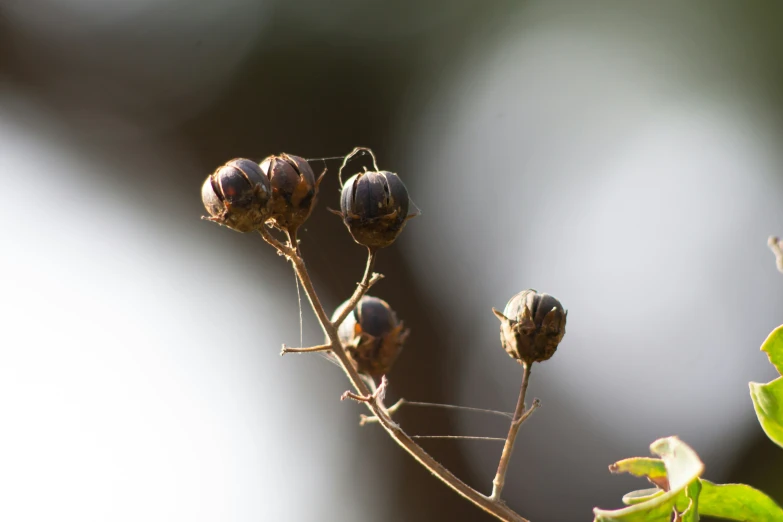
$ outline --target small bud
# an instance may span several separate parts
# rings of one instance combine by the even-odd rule
[[[207,219],[241,232],[249,232],[257,229],[262,226],[269,216],[269,206],[271,194],[269,181],[260,170],[259,165],[249,160],[240,158],[232,160],[220,167],[206,179],[202,187],[202,200],[208,213],[211,217]]]
[[[364,296],[355,308],[340,325],[338,332],[341,341],[346,349],[347,354],[358,371],[376,378],[387,374],[400,352],[409,332],[397,318],[395,313],[386,302],[378,298],[368,296]],[[339,316],[346,305],[347,301],[337,308],[333,315],[333,320]]]
[[[500,335],[502,346],[511,357],[526,365],[547,360],[553,356],[565,333],[565,329],[567,313],[557,299],[545,293],[538,293],[533,289],[523,291],[517,294],[508,301],[503,313],[493,308],[493,312],[501,321]]]
[[[307,161],[301,157],[285,154],[277,156],[271,156],[262,161],[260,165],[261,169],[269,179],[272,192],[270,219],[271,224],[281,230],[294,231],[306,221],[315,205],[318,188],[321,178],[316,179],[312,169]]]
[[[407,189],[397,174],[385,171],[376,172],[370,171],[357,174],[348,179],[343,187],[341,195],[341,215],[345,224],[356,242],[369,248],[382,248],[391,244],[402,230],[408,217],[409,198]]]

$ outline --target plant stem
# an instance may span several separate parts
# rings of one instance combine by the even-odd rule
[[[288,347],[284,345],[281,351],[281,355],[284,355],[288,353],[309,353],[318,352],[331,351],[332,347],[331,344],[323,344],[325,345],[320,345],[308,347],[304,347],[296,348]]]
[[[372,284],[384,276],[372,273],[376,259],[377,249],[368,248],[368,256],[364,274],[362,279],[351,297],[339,316],[333,322],[335,328],[339,328],[340,325],[353,310],[372,285]]]
[[[415,435],[411,437],[414,439],[449,439],[470,440],[493,441],[505,441],[506,439],[498,437],[472,436],[450,435]]]
[[[403,404],[413,406],[428,407],[460,410],[499,415],[510,419],[513,418],[513,414],[494,410],[447,404],[413,401],[409,401],[405,400]]]
[[[499,501],[505,482],[505,478],[517,435],[522,422],[528,417],[525,414],[525,398],[531,370],[532,363],[523,363],[523,373],[521,386],[518,401],[505,444],[500,459],[497,472],[493,482],[493,491],[489,498],[494,501]]]
[[[303,260],[294,250],[282,244],[269,234],[267,230],[263,228],[259,230],[264,239],[284,255],[290,259],[322,328],[331,343],[333,352],[353,387],[360,396],[370,398],[365,403],[391,438],[404,449],[417,461],[435,476],[462,496],[498,519],[507,522],[529,522],[502,503],[496,502],[470,487],[431,456],[398,426],[388,415],[385,408],[370,391],[348,358],[338,336],[336,327],[329,319],[315,291]],[[375,260],[368,258],[368,267]],[[374,258],[374,253],[370,252],[370,258]],[[351,307],[345,307],[349,314]],[[365,271],[370,273],[371,268]]]

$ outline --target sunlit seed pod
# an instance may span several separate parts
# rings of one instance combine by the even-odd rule
[[[511,357],[525,364],[544,361],[552,357],[565,334],[567,312],[556,298],[546,293],[539,293],[531,289],[520,292],[508,301],[503,313],[493,309],[494,314],[501,320],[500,336],[502,346]]]
[[[231,160],[219,168],[207,178],[202,186],[202,201],[209,215],[210,220],[240,232],[249,232],[260,228],[268,218],[271,195],[269,181],[260,169],[258,164],[250,160],[240,158]]]
[[[356,242],[369,248],[374,249],[386,247],[394,241],[402,230],[408,218],[409,198],[407,189],[397,174],[386,171],[369,171],[354,175],[345,182],[341,195],[341,213],[344,223]]]
[[[399,354],[409,333],[401,321],[398,321],[396,314],[385,301],[374,297],[364,296],[353,311],[346,318],[338,329],[338,334],[348,356],[358,371],[376,378],[388,373]],[[347,301],[337,308],[333,315],[333,320],[337,318],[348,303]]]
[[[261,170],[269,179],[272,197],[269,222],[279,229],[294,232],[306,221],[314,208],[321,178],[316,179],[312,168],[304,158],[286,154],[281,154],[266,158],[260,163]]]

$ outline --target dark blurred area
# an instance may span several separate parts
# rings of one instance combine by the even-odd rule
[[[9,500],[0,509],[3,520],[491,520],[430,476],[375,426],[358,427],[360,408],[337,400],[349,383],[320,357],[278,356],[280,343],[299,344],[299,316],[293,273],[260,239],[201,222],[200,183],[215,167],[234,157],[260,158],[283,151],[311,158],[342,156],[358,145],[372,147],[382,168],[400,173],[423,215],[410,222],[398,242],[381,253],[376,270],[387,276],[372,292],[390,303],[413,333],[390,378],[390,398],[513,410],[521,372],[500,347],[491,309],[529,286],[556,295],[569,310],[568,332],[556,357],[533,372],[531,391],[544,405],[522,428],[504,496],[511,507],[536,522],[592,519],[591,507],[619,507],[622,493],[647,486],[635,478],[611,476],[605,466],[627,456],[645,455],[650,441],[676,434],[698,451],[713,482],[747,482],[783,502],[783,453],[763,436],[753,413],[746,383],[775,377],[757,346],[780,321],[783,283],[764,242],[782,231],[783,39],[778,28],[783,6],[769,2],[691,4],[516,2],[209,1],[6,0],[0,4],[0,170],[5,188],[0,286],[4,311],[0,393],[4,419],[1,482]],[[302,233],[302,248],[322,299],[330,310],[349,296],[364,267],[363,251],[326,207],[338,208],[337,160],[312,160],[315,171],[328,168],[317,207]],[[465,481],[488,494],[502,446],[488,441],[426,441],[425,448]],[[477,414],[410,409],[396,414],[408,433],[505,436],[506,423]],[[318,325],[304,302],[304,344],[320,344]]]

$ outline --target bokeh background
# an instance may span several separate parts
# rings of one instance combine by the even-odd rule
[[[216,166],[236,156],[255,158],[284,151],[310,158],[344,155],[358,144],[374,148],[381,167],[400,173],[422,213],[380,258],[377,269],[388,277],[372,290],[390,302],[413,332],[391,376],[390,403],[399,398],[512,410],[521,372],[499,347],[497,321],[489,310],[529,286],[556,295],[569,310],[568,333],[554,359],[534,369],[530,393],[544,403],[522,430],[504,494],[512,507],[535,522],[592,520],[591,507],[619,507],[621,494],[646,484],[606,472],[609,462],[644,453],[655,438],[677,434],[700,453],[711,481],[746,481],[783,502],[783,454],[760,432],[746,384],[776,376],[758,347],[783,314],[782,279],[765,244],[768,235],[783,232],[783,40],[779,28],[783,5],[772,2],[602,2],[213,0],[3,0],[0,4],[0,171],[4,195],[0,207],[0,519],[14,521],[75,520],[149,521],[278,520],[370,521],[491,520],[425,473],[376,427],[358,427],[359,406],[338,401],[348,382],[321,357],[279,356],[280,343],[299,344],[299,315],[293,272],[260,239],[201,222],[200,184]],[[303,248],[324,303],[334,308],[351,293],[364,265],[363,252],[326,208],[338,206],[337,161],[313,161],[316,170],[329,167],[319,203],[303,234]],[[424,446],[466,481],[488,493],[501,447],[490,441],[426,441]],[[502,418],[409,408],[397,417],[410,434],[506,435]],[[315,318],[304,308],[304,343],[321,341]]]

